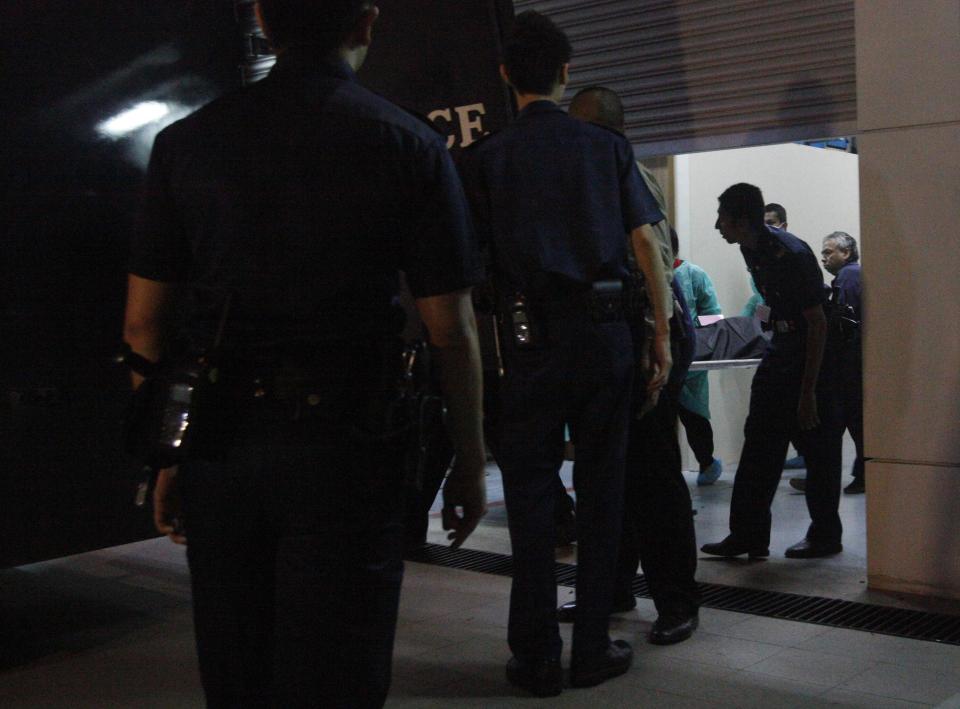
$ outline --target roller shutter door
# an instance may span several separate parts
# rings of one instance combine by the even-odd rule
[[[853,134],[856,130],[854,0],[515,0],[516,13],[533,8],[549,16],[569,34],[575,50],[568,100],[578,88],[598,84],[608,86],[622,95],[627,112],[627,132],[639,155],[662,155]]]

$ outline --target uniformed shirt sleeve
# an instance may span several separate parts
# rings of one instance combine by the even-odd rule
[[[178,282],[187,280],[190,266],[190,248],[185,229],[179,219],[169,180],[170,154],[165,133],[160,133],[155,141],[149,164],[139,217],[131,242],[130,259],[128,269],[130,273],[151,280],[163,282]]]
[[[425,297],[453,292],[481,283],[485,278],[476,237],[471,224],[464,191],[448,151],[439,140],[425,147],[422,159],[423,175],[422,196],[416,226],[405,234],[403,265],[412,294],[416,297]]]
[[[859,269],[851,267],[844,267],[837,275],[834,285],[838,288],[839,294],[839,303],[852,306],[857,313],[861,312],[861,286]]]
[[[636,164],[632,148],[626,139],[619,139],[618,144],[620,163],[620,177],[621,209],[624,221],[624,230],[628,233],[640,226],[647,224],[655,224],[665,218],[661,212],[657,203],[643,179]]]
[[[796,264],[792,271],[795,275],[795,281],[794,285],[796,296],[796,301],[800,309],[804,310],[817,305],[823,305],[826,301],[826,292],[824,286],[823,275],[815,256],[811,252],[803,251],[795,256]]]

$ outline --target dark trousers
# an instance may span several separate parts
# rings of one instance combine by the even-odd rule
[[[222,463],[192,463],[182,469],[197,648],[203,685],[209,707],[381,707],[390,684],[391,659],[402,575],[398,451],[382,446],[330,438],[307,421],[278,425],[271,419],[260,424],[255,439],[233,449]]]
[[[659,615],[687,617],[696,614],[700,604],[700,596],[695,579],[697,553],[691,496],[682,473],[681,454],[677,436],[678,402],[686,368],[675,350],[674,360],[684,371],[678,371],[662,392],[657,405],[641,419],[631,421],[626,459],[624,521],[614,591],[616,600],[630,599],[633,579],[640,564]]]
[[[852,474],[855,479],[862,480],[864,475],[863,420],[863,399],[862,366],[859,335],[850,342],[844,344],[839,357],[840,365],[838,372],[843,427],[849,431],[856,447],[856,459],[853,466]]]
[[[404,488],[404,538],[406,549],[415,549],[426,543],[429,525],[429,512],[442,487],[445,477],[454,457],[453,446],[442,423],[429,431],[424,448],[420,453],[422,459],[417,462],[419,475],[407,481]],[[499,374],[495,371],[486,371],[484,375],[484,436],[488,448],[497,459],[499,425]],[[558,476],[555,512],[556,525],[569,524],[574,515],[575,503]]]
[[[428,433],[424,448],[419,454],[423,459],[416,462],[419,475],[408,481],[404,489],[404,531],[405,547],[412,549],[419,547],[426,543],[429,524],[429,512],[439,492],[454,456],[453,446],[445,429],[440,425]]]
[[[575,438],[574,484],[577,495],[578,539],[577,607],[573,638],[574,657],[602,652],[607,646],[614,573],[622,520],[624,460],[633,366],[633,347],[626,323],[596,324],[586,318],[569,317],[548,322],[549,341],[543,349],[527,352],[508,350],[508,373],[503,383],[498,459],[502,471],[514,563],[508,635],[511,650],[522,662],[560,657],[562,644],[556,615],[555,546],[555,517],[558,471],[562,463],[564,426],[569,423]]]
[[[679,419],[684,426],[689,444],[701,469],[705,468],[712,463],[714,456],[714,443],[713,432],[710,420],[688,409],[678,406]]]
[[[771,523],[771,506],[783,469],[783,463],[791,437],[800,442],[807,465],[806,502],[812,521],[806,537],[812,541],[827,544],[841,541],[842,529],[838,509],[841,486],[842,432],[838,402],[829,379],[831,366],[826,357],[817,395],[819,426],[809,431],[800,431],[797,425],[797,409],[802,372],[798,352],[793,353],[793,361],[784,361],[768,356],[761,364],[753,380],[749,412],[745,426],[745,440],[735,479],[730,516],[730,528],[733,536],[757,546],[769,546]]]

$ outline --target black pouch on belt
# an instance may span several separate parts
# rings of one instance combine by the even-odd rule
[[[505,299],[503,323],[508,337],[512,339],[514,346],[519,350],[535,350],[541,348],[545,343],[544,323],[542,317],[538,318],[531,307],[527,297],[523,294],[518,293]]]
[[[592,316],[597,323],[607,323],[625,320],[624,293],[623,281],[618,280],[605,280],[592,283],[590,298]]]
[[[223,385],[219,363],[222,355],[220,348],[231,305],[232,294],[227,293],[212,346],[205,350],[190,349],[187,354],[170,361],[152,363],[126,347],[117,360],[145,378],[134,393],[125,417],[122,438],[124,450],[148,468],[155,470],[181,464],[191,458],[217,458],[224,452],[224,428],[233,408],[225,400],[227,388]]]
[[[217,458],[214,432],[222,422],[219,402],[222,387],[218,383],[219,369],[207,355],[195,355],[173,365],[160,366],[148,376],[133,395],[124,423],[122,438],[125,452],[155,470],[180,464],[191,458]]]

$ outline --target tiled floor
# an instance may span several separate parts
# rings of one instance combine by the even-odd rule
[[[704,609],[700,631],[688,642],[662,648],[647,644],[644,638],[655,616],[651,601],[641,600],[637,611],[616,617],[614,635],[632,642],[637,653],[633,669],[626,676],[589,690],[568,690],[556,701],[524,699],[503,680],[503,666],[510,655],[502,640],[510,580],[491,576],[481,585],[489,601],[476,607],[476,591],[462,603],[448,596],[439,607],[421,590],[457,587],[458,581],[475,590],[475,573],[411,565],[411,577],[404,593],[405,618],[400,625],[396,658],[397,679],[388,707],[498,706],[699,707],[902,707],[936,705],[960,693],[960,647],[944,646]],[[565,640],[569,640],[569,627],[563,627]]]
[[[593,689],[568,689],[557,699],[536,701],[507,685],[503,668],[510,654],[505,642],[509,583],[507,578],[412,563],[408,565],[401,606],[390,707],[809,707],[834,706],[871,708],[932,706],[960,707],[960,648],[703,608],[700,629],[690,641],[670,647],[650,646],[644,638],[656,616],[650,601],[640,599],[638,610],[615,617],[613,633],[633,643],[637,657],[630,673]],[[0,707],[151,707],[176,709],[202,706],[192,642],[188,576],[182,549],[158,539],[0,572]],[[781,550],[802,536],[807,519],[802,495],[792,493],[784,478],[775,503],[773,557],[756,563],[701,560],[700,580],[960,613],[958,606],[865,591],[863,496],[843,497],[842,512],[847,529],[844,553],[829,560],[785,561]],[[714,487],[693,490],[699,539],[709,541],[723,537],[732,476],[727,474]],[[510,553],[498,477],[492,469],[489,482],[492,511],[467,545],[475,548]],[[444,542],[438,519],[431,520],[430,541]],[[566,549],[557,558],[574,562],[575,549]],[[572,597],[570,589],[560,588],[559,602]]]

